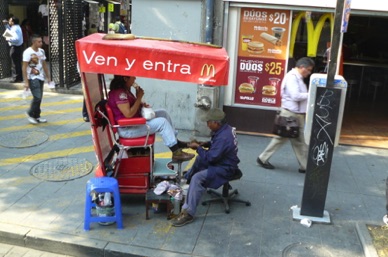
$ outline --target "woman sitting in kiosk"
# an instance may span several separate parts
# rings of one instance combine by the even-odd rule
[[[136,77],[132,76],[118,76],[116,74],[111,82],[108,103],[109,107],[112,109],[116,123],[119,119],[126,118],[142,117],[141,112],[142,107],[149,107],[149,105],[141,101],[144,95],[144,90],[135,83]],[[176,132],[174,128],[169,114],[164,109],[155,110],[155,118],[151,119],[146,122],[150,129],[151,134],[158,132],[160,133],[165,145],[169,147],[172,152],[172,157],[173,161],[186,161],[192,159],[194,155],[182,151],[182,148],[187,148],[187,143],[177,140],[176,136]],[[132,127],[118,128],[119,137],[129,138],[133,138],[145,136],[147,134],[147,130],[145,126],[141,126],[137,127]],[[135,90],[135,96],[131,91],[132,86]]]

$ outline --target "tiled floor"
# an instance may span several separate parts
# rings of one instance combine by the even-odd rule
[[[388,148],[388,99],[383,99],[379,98],[377,103],[374,104],[370,102],[359,103],[355,102],[345,109],[340,140],[340,144],[365,146],[369,147]]]

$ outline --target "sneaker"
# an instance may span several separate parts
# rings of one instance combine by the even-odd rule
[[[257,161],[257,163],[261,166],[266,169],[275,169],[275,167],[267,161],[265,164],[258,156]]]
[[[29,115],[27,111],[25,114],[26,114],[28,121],[32,124],[38,124],[39,123],[37,119],[34,118]]]
[[[195,155],[194,154],[190,154],[182,151],[182,149],[177,149],[179,150],[174,151],[172,156],[172,160],[176,162],[179,162],[191,160]]]
[[[189,214],[188,214],[186,210],[182,210],[178,217],[173,220],[172,225],[176,227],[180,227],[190,223],[194,220],[194,217]]]
[[[37,122],[40,123],[47,123],[47,119],[42,118],[40,117],[41,118],[36,118]]]
[[[388,214],[383,217],[383,221],[387,226],[388,224]]]
[[[301,173],[306,173],[306,170],[302,169],[298,169],[298,172]]]

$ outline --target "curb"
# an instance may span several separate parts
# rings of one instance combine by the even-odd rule
[[[126,257],[127,256],[136,257],[141,255],[128,253],[128,246],[118,248],[116,247],[109,247],[109,242],[105,241],[81,237],[73,235],[35,229],[7,224],[2,223],[0,226],[0,242],[3,243],[24,247],[41,251],[45,251],[60,254],[79,257],[88,257],[93,256],[97,257],[120,256]],[[12,233],[7,231],[15,231]]]
[[[363,248],[365,256],[368,257],[379,257],[375,248],[373,244],[372,239],[367,228],[366,224],[364,223],[357,222],[356,225],[357,232]],[[373,224],[372,224],[370,225],[375,225]]]
[[[178,257],[192,257],[193,255],[165,250],[155,249],[133,245],[129,245],[108,241],[62,233],[36,229],[32,229],[27,227],[5,223],[0,223],[0,243],[12,245],[43,251],[70,256],[79,257],[118,257],[116,256],[125,257],[163,256]]]
[[[21,226],[2,223],[0,223],[0,242],[8,244],[20,246],[37,250],[80,257],[99,256],[104,257],[104,249],[108,243],[105,241],[90,239],[85,240],[85,238],[72,235],[47,231],[39,230]]]

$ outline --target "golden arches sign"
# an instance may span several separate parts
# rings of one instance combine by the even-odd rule
[[[216,69],[215,71],[215,66],[212,64],[208,65],[210,64],[204,64],[201,70],[201,74],[199,75],[204,76],[205,72],[206,69],[206,76],[208,76],[213,75],[210,77],[215,77]]]
[[[318,44],[323,27],[327,19],[329,19],[330,23],[331,35],[334,27],[334,19],[333,14],[327,13],[321,16],[318,21],[315,28],[313,23],[311,19],[306,22],[307,28],[307,56],[311,57],[315,57],[317,53]],[[291,32],[289,57],[293,57],[297,31],[300,23],[301,19],[306,16],[306,12],[300,12],[294,19],[292,25]]]

